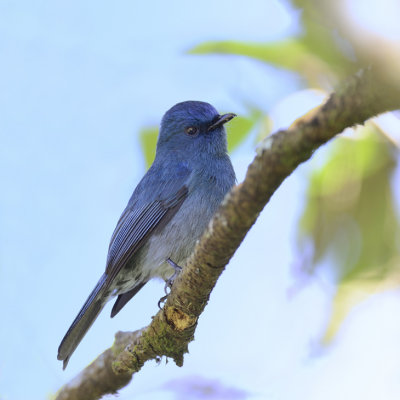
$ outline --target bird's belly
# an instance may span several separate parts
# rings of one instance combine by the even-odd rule
[[[174,272],[173,268],[165,261],[169,258],[180,266],[184,265],[187,259],[192,252],[197,241],[203,233],[219,204],[219,202],[210,202],[207,194],[196,193],[189,197],[183,204],[176,214],[160,232],[151,236],[146,245],[147,250],[142,259],[143,266],[150,271],[149,278],[158,276],[165,280],[171,277]]]
[[[180,266],[184,266],[188,257],[192,252],[197,241],[204,231],[223,198],[223,193],[213,193],[209,186],[206,190],[198,190],[190,195],[184,202],[178,211],[166,225],[165,227],[150,234],[148,239],[143,246],[120,272],[116,278],[115,286],[119,289],[117,294],[125,293],[139,284],[147,281],[154,277],[159,277],[167,281],[174,273],[173,268],[165,261],[169,258],[174,262]]]

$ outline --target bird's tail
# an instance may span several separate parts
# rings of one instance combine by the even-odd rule
[[[103,274],[78,314],[65,335],[58,349],[58,360],[63,360],[63,369],[65,369],[71,356],[107,302],[109,297],[105,295],[106,281],[107,275]]]

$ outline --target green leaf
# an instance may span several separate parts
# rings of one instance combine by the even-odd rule
[[[260,124],[255,142],[258,146],[258,143],[268,136],[272,131],[273,126],[273,122],[270,117],[266,114],[260,116]]]
[[[146,127],[141,130],[139,136],[141,145],[145,159],[146,168],[149,168],[153,161],[155,157],[156,146],[157,142],[158,134],[158,127]]]
[[[228,41],[206,42],[198,45],[188,51],[189,54],[233,54],[247,56],[275,66],[295,71],[302,70],[311,64],[319,63],[318,59],[313,56],[307,49],[299,39],[289,39],[281,41],[265,43],[253,43],[233,41]]]
[[[249,134],[261,117],[261,113],[259,111],[255,111],[249,116],[238,116],[231,121],[227,126],[228,146],[228,151],[231,152],[239,146]]]
[[[342,5],[338,2],[314,0],[290,0],[293,5],[301,10],[300,21],[303,28],[303,32],[300,39],[310,52],[317,56],[331,67],[331,71],[335,74],[337,78],[342,79],[354,73],[362,67],[355,62],[354,52],[349,41],[339,33],[342,33],[341,25],[343,16],[340,9]]]
[[[291,0],[292,4],[301,9],[300,20],[303,30],[299,36],[283,40],[263,43],[232,41],[213,41],[200,44],[189,50],[188,54],[229,54],[246,56],[274,66],[296,72],[306,79],[311,86],[326,88],[331,88],[340,79],[344,78],[362,68],[361,64],[357,63],[355,52],[352,47],[350,41],[340,34],[343,30],[340,22],[341,18],[339,10],[340,5],[334,2],[310,0]]]
[[[311,243],[313,249],[308,265],[302,268],[312,273],[325,260],[331,261],[338,284],[338,289],[333,306],[333,313],[325,337],[326,341],[330,341],[343,320],[354,304],[376,291],[378,287],[383,288],[387,287],[391,276],[400,274],[399,262],[393,262],[400,252],[400,222],[396,212],[391,184],[391,178],[398,159],[394,146],[375,129],[370,125],[358,130],[357,140],[346,138],[340,138],[333,143],[331,155],[323,168],[313,173],[308,191],[308,200],[302,216],[298,234],[299,240],[299,250],[303,249],[305,243]]]

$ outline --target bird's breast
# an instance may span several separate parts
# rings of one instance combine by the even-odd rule
[[[197,181],[197,185],[191,187],[187,197],[177,212],[163,229],[149,238],[147,245],[147,249],[144,264],[148,265],[151,270],[151,276],[159,276],[167,280],[173,273],[173,269],[165,262],[168,257],[180,266],[184,265],[188,257],[192,252],[197,241],[203,233],[222,200],[225,194],[221,189],[215,177],[212,182],[203,182]]]

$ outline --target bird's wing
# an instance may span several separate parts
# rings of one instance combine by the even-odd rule
[[[136,205],[132,207],[128,206],[122,215],[116,227],[111,240],[108,254],[106,271],[107,279],[107,286],[109,286],[119,272],[144,243],[148,237],[156,228],[160,229],[175,214],[182,204],[187,196],[188,189],[185,183],[190,172],[188,169],[184,174],[180,174],[175,180],[171,181],[167,190],[163,184],[164,189],[161,194],[151,201],[139,207]]]
[[[109,287],[119,272],[141,246],[154,230],[162,228],[177,211],[187,196],[188,190],[187,186],[188,178],[191,172],[189,168],[176,162],[172,168],[160,168],[151,174],[146,174],[138,186],[119,221],[110,242],[106,271],[102,276],[64,337],[58,349],[58,359],[63,361],[63,368],[65,369],[72,354],[110,297]],[[125,293],[119,297],[112,311],[112,316],[116,314],[146,282],[138,282],[135,288]]]
[[[108,288],[115,278],[120,270],[141,246],[149,235],[157,227],[162,227],[163,223],[175,214],[186,197],[188,190],[184,185],[179,189],[162,200],[154,200],[140,208],[126,209],[120,219],[111,240],[106,271],[87,300],[64,337],[58,349],[58,359],[63,361],[63,369],[65,369],[72,354],[106,303],[109,297],[105,297]],[[146,282],[139,282],[134,289],[119,297],[112,311],[112,317],[137,293]]]

